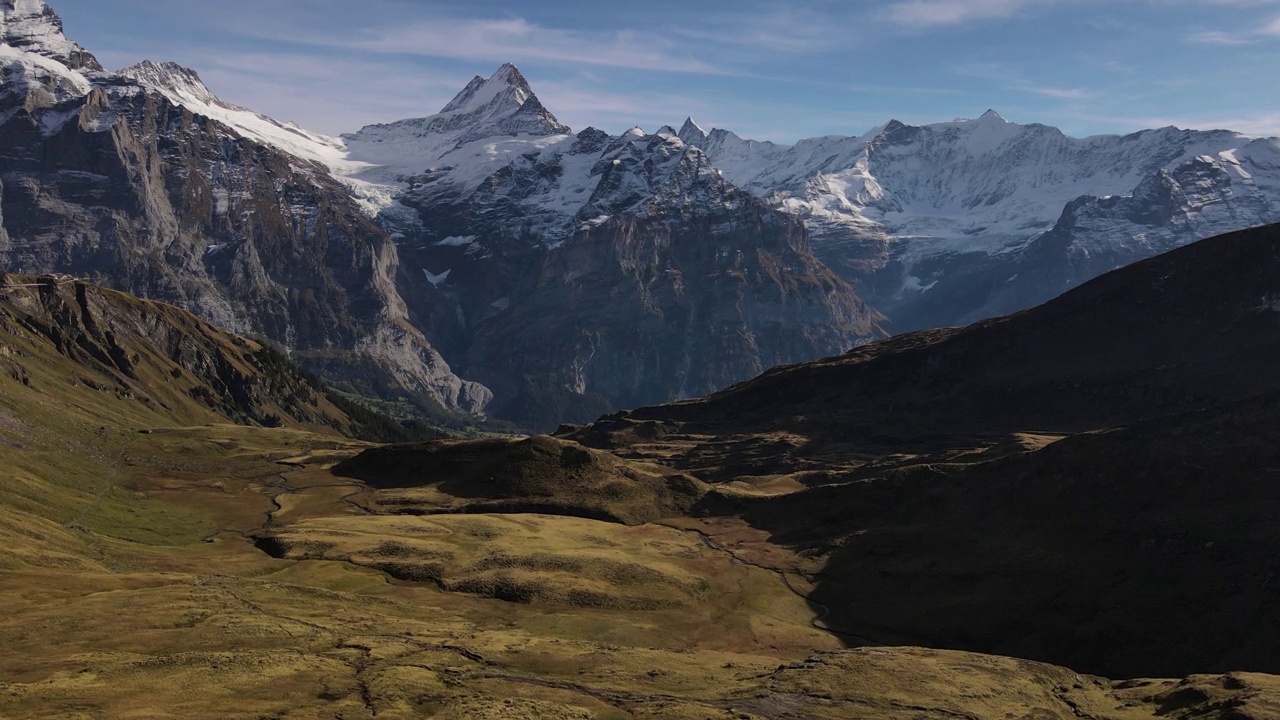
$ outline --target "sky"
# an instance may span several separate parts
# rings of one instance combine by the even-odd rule
[[[604,3],[599,0],[471,0],[467,3],[387,0],[50,0],[70,36],[114,70],[144,59],[176,61],[197,71],[214,93],[229,101],[326,134],[352,132],[367,124],[435,114],[475,75],[488,76],[506,61],[519,66],[543,104],[576,131],[591,125],[615,134],[637,125],[649,131],[693,117],[705,128],[722,127],[749,138],[785,142],[822,135],[859,135],[894,118],[913,125],[977,116],[992,108],[1014,122],[1051,124],[1076,137],[1168,126],[1230,129],[1252,135],[1280,136],[1280,0],[796,0],[790,3],[723,0]]]

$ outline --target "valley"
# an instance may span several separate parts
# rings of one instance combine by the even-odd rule
[[[438,112],[329,136],[226,102],[181,64],[147,60],[114,72],[63,33],[62,20],[44,0],[0,0],[0,649],[0,718],[712,720],[1269,720],[1280,717],[1280,374],[1280,139],[1173,127],[1075,139],[1048,125],[1011,123],[997,113],[918,126],[891,120],[866,132],[775,144],[686,123],[614,133],[562,124],[513,63],[470,81]]]
[[[233,408],[194,388],[228,377],[213,364],[184,365],[182,347],[215,343],[251,359],[256,347],[171,308],[76,282],[58,284],[11,276],[1,308],[8,371],[0,378],[0,459],[11,471],[0,495],[5,615],[0,624],[0,714],[13,717],[866,718],[1269,718],[1280,708],[1280,685],[1273,673],[1274,529],[1270,471],[1280,460],[1261,434],[1274,427],[1275,394],[1265,386],[1193,382],[1202,372],[1245,368],[1276,338],[1274,314],[1252,300],[1275,284],[1275,229],[1213,240],[1123,271],[1033,312],[965,330],[885,341],[839,359],[778,370],[707,399],[622,413],[548,436],[375,445],[340,435],[350,421],[336,408],[291,389],[289,366],[241,365],[246,404]],[[1220,299],[1196,315],[1219,328],[1211,365],[1197,365],[1175,328],[1149,322],[1136,338],[1120,312],[1091,326],[1092,352],[1113,354],[1173,331],[1168,349],[1133,361],[1159,364],[1128,404],[1050,404],[1023,388],[1028,401],[965,399],[966,383],[948,382],[959,396],[908,427],[891,424],[910,386],[873,380],[896,365],[949,356],[959,365],[1000,349],[1003,332],[1033,355],[1038,339],[1011,328],[1073,318],[1117,287],[1149,287],[1154,297]],[[1081,398],[1113,381],[1087,365],[1070,381],[1071,356],[1055,351],[1060,367],[1038,366]],[[809,396],[830,372],[847,374],[838,386],[866,394],[856,415],[883,434],[856,429],[838,395]],[[151,394],[153,371],[196,384],[184,393]],[[1181,388],[1218,388],[1208,408],[1185,410]],[[63,335],[39,331],[65,307],[82,313]],[[1217,286],[1211,257],[1231,274],[1234,296]],[[141,336],[126,329],[148,317],[157,324]],[[116,351],[94,352],[94,337],[109,339]]]

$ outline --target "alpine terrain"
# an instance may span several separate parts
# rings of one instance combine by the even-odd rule
[[[272,349],[216,329],[180,309],[64,278],[0,275],[0,601],[0,713],[6,717],[681,718],[955,719],[1266,720],[1280,714],[1280,657],[1271,636],[1277,606],[1275,496],[1277,390],[1266,373],[1280,339],[1280,228],[1274,226],[1208,240],[1107,275],[1035,310],[958,330],[924,331],[868,345],[842,357],[785,367],[703,399],[636,410],[547,437],[498,437],[379,446],[351,439],[352,422],[319,383]]]
[[[1123,136],[1069,137],[1051,126],[1014,124],[989,110],[979,118],[915,127],[894,120],[861,136],[812,138],[790,146],[746,140],[726,130],[704,131],[689,119],[679,137],[702,149],[728,180],[806,221],[815,254],[891,320],[894,332],[961,324],[1033,306],[1112,269],[1212,235],[1280,220],[1280,138],[1258,139],[1227,131],[1200,132],[1170,127]]]
[[[1216,233],[1280,220],[1280,140],[1172,128],[1075,140],[1048,126],[1011,124],[992,111],[974,119],[912,128],[894,120],[861,136],[814,138],[789,146],[743,139],[726,130],[705,131],[695,123],[612,135],[589,127],[576,133],[556,119],[513,65],[472,81],[436,115],[367,127],[337,139],[220,101],[189,68],[149,60],[112,74],[62,33],[59,18],[41,0],[5,0],[0,111],[0,263],[16,272],[69,272],[180,305],[228,329],[271,339],[299,362],[353,393],[415,404],[419,413],[489,413],[540,430],[625,407],[695,396],[744,380],[775,365],[833,355],[896,332],[965,323],[1035,305],[1109,270]]]
[[[1170,129],[1082,140],[997,117],[915,128],[893,122],[861,138],[824,138],[782,147],[696,127],[573,132],[558,121],[512,64],[472,81],[438,113],[329,138],[219,100],[191,69],[151,60],[111,73],[63,34],[60,20],[41,0],[0,0],[0,636],[0,718],[319,718],[809,720],[1270,720],[1280,716],[1280,484],[1280,375],[1280,223],[1239,229],[1274,219],[1278,141]]]

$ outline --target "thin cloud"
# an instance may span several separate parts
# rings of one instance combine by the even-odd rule
[[[725,74],[724,70],[689,56],[664,37],[653,33],[626,30],[607,33],[572,30],[542,26],[519,17],[502,19],[441,18],[367,32],[354,37],[268,36],[264,38],[300,44],[386,54],[495,62],[531,60],[704,74]]]
[[[1192,34],[1186,37],[1187,42],[1194,44],[1229,46],[1240,46],[1255,43],[1256,39],[1233,33],[1222,31],[1205,31]]]
[[[1048,86],[1016,86],[1008,89],[1035,94],[1051,98],[1073,100],[1086,99],[1092,96],[1092,92],[1084,88],[1064,88]]]
[[[1198,32],[1187,36],[1186,41],[1193,44],[1215,45],[1231,47],[1249,45],[1280,36],[1280,17],[1277,17],[1257,29],[1239,32],[1213,31]]]
[[[894,23],[910,26],[935,26],[954,25],[975,20],[1001,19],[1010,17],[1029,4],[1029,0],[910,0],[891,5],[888,10],[888,19]]]

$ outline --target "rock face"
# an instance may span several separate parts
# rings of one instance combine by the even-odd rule
[[[267,425],[299,425],[348,431],[352,421],[330,402],[322,384],[303,374],[276,350],[220,330],[175,307],[144,300],[84,282],[0,273],[0,371],[32,389],[78,407],[77,392],[99,393],[117,401],[123,418],[135,411],[184,425],[214,421]]]
[[[834,354],[881,335],[880,317],[811,254],[803,224],[726,181],[700,150],[686,144],[668,127],[650,135],[636,128],[616,138],[591,127],[573,136],[546,111],[514,67],[504,66],[492,78],[475,80],[437,116],[366,129],[346,137],[353,159],[399,159],[375,171],[385,178],[392,171],[408,186],[398,201],[417,215],[401,226],[401,253],[406,265],[420,267],[409,307],[454,308],[421,320],[456,367],[497,391],[497,411],[528,426],[547,430],[562,420],[586,420],[618,407],[699,395],[748,378],[774,365]]]
[[[0,98],[0,175],[5,235],[0,235],[0,264],[11,270],[35,273],[58,271],[87,276],[131,293],[174,303],[234,332],[266,337],[292,351],[296,360],[351,390],[388,395],[413,395],[425,404],[471,412],[481,412],[492,395],[484,387],[459,379],[408,318],[394,281],[399,261],[395,245],[361,210],[350,192],[321,166],[249,138],[227,123],[194,113],[178,100],[216,102],[194,73],[172,65],[144,64],[119,74],[99,73],[96,61],[62,36],[59,21],[42,3],[22,1],[5,5],[5,36],[22,42],[0,47],[6,78]],[[221,105],[228,114],[240,109]]]
[[[350,390],[470,412],[483,412],[494,397],[486,385],[461,380],[446,363],[498,390],[497,412],[532,427],[549,429],[565,419],[586,420],[618,407],[695,396],[750,377],[773,365],[843,352],[857,343],[882,336],[880,317],[811,254],[803,224],[725,181],[702,152],[682,142],[669,128],[652,135],[636,129],[616,138],[591,128],[575,136],[543,106],[516,67],[504,64],[491,78],[476,78],[437,115],[366,128],[338,141],[221,101],[188,68],[147,61],[110,75],[61,35],[58,19],[41,3],[23,2],[6,17],[6,34],[24,43],[3,46],[3,222],[0,262],[17,271],[78,273],[138,294],[173,302],[237,332],[266,336],[290,349],[297,360]]]
[[[895,331],[960,324],[1036,305],[1109,270],[1212,235],[1280,220],[1280,139],[1252,139],[1228,131],[1198,132],[1166,128],[1127,135],[1074,139],[1049,126],[1011,124],[992,111],[977,119],[915,127],[893,121],[862,136],[813,138],[788,146],[744,140],[724,129],[706,133],[690,120],[681,131],[682,139],[703,149],[728,179],[806,221],[816,256],[849,280],[866,300],[890,317]]]
[[[0,43],[19,51],[33,53],[52,60],[72,70],[101,71],[102,67],[90,53],[64,36],[61,19],[43,0],[0,0]]]
[[[957,324],[1035,305],[1108,270],[1210,234],[1280,219],[1280,140],[1252,140],[1233,133],[1163,130],[1078,140],[1043,125],[1016,125],[989,111],[979,119],[916,127],[893,121],[861,137],[825,137],[784,146],[741,139],[726,130],[705,131],[690,119],[681,129],[631,130],[616,137],[592,128],[573,134],[544,105],[512,64],[472,81],[436,115],[373,126],[333,139],[221,101],[188,68],[147,61],[112,75],[62,34],[59,19],[40,0],[5,0],[0,48],[0,262],[15,271],[84,273],[116,287],[179,304],[235,331],[266,336],[290,349],[299,361],[350,390],[472,413],[488,411],[541,430],[616,409],[709,393],[778,365],[839,353],[892,332]]]

